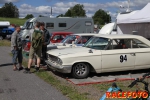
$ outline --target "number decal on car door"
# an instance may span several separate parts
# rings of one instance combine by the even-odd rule
[[[127,55],[121,55],[120,58],[120,62],[123,63],[125,61],[127,61]]]

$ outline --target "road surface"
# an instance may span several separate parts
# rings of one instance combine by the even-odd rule
[[[12,60],[11,56],[9,55],[10,51],[10,48],[8,47],[0,47],[0,100],[69,100],[68,98],[61,94],[58,90],[42,80],[34,74],[24,74],[23,71],[13,71]]]

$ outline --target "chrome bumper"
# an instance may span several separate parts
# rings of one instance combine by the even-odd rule
[[[47,60],[45,61],[48,66],[52,69],[62,73],[71,73],[72,67],[71,65],[57,65]]]

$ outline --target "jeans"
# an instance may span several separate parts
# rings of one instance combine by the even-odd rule
[[[13,53],[12,60],[13,64],[17,64],[17,60],[18,58],[18,62],[21,63],[22,63],[23,56],[22,55],[22,49],[17,49],[19,50],[12,50],[12,55]]]

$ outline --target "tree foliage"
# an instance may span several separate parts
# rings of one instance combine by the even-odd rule
[[[39,15],[39,17],[45,17],[43,15]]]
[[[84,6],[79,4],[77,4],[73,7],[72,7],[69,9],[68,10],[65,14],[64,16],[69,17],[85,17],[86,15],[86,13],[84,9]]]
[[[65,17],[63,16],[65,15],[61,14],[57,16],[57,18],[60,17]]]
[[[25,18],[28,19],[35,17],[31,14],[27,14]]]
[[[12,2],[8,3],[5,3],[2,7],[1,9],[0,7],[0,17],[14,18],[18,18],[19,16],[19,12],[18,8],[14,5],[13,4]]]
[[[93,17],[94,22],[95,24],[104,25],[106,23],[110,23],[111,21],[111,16],[109,14],[108,15],[106,11],[99,9],[100,10],[96,11]]]

